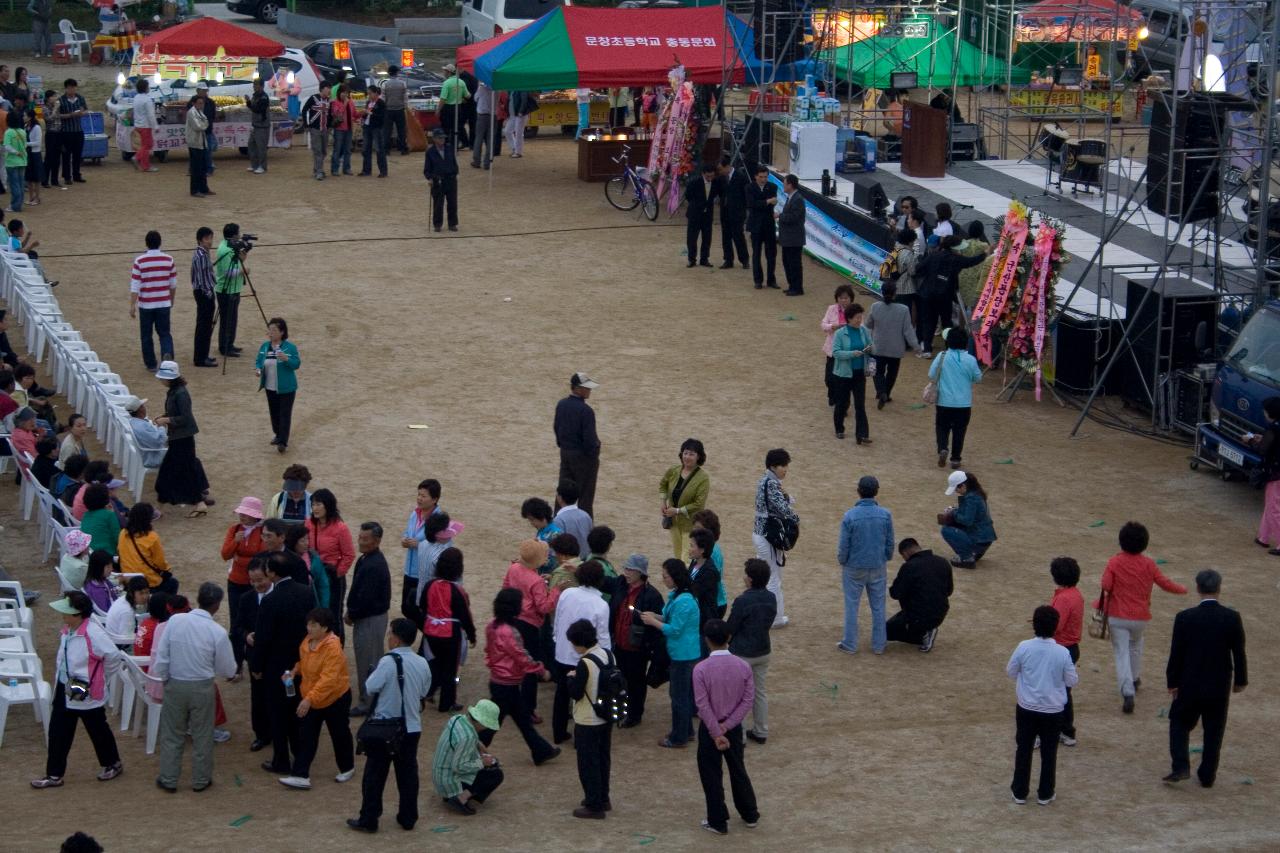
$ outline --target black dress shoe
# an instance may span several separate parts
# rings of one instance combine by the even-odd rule
[[[784,296],[800,296],[805,294],[801,290],[788,289],[784,291]]]
[[[243,348],[238,347],[233,345],[229,348],[231,352],[235,354],[235,355],[239,355],[243,352]]]
[[[263,740],[254,739],[249,748],[251,752],[256,752],[261,750],[269,744]]]
[[[358,706],[350,709],[349,716],[354,718],[367,716],[369,713],[369,709]]]
[[[780,285],[775,281],[771,281],[766,284],[766,288],[775,289],[780,289]]]
[[[201,362],[195,362],[193,366],[208,368],[219,366],[217,360],[212,358],[208,358]]]
[[[1190,773],[1186,772],[1180,773],[1172,772],[1162,778],[1162,782],[1171,785],[1184,781],[1190,778]]]
[[[364,823],[356,818],[346,820],[346,825],[350,828],[357,831],[369,833],[377,833],[377,827]]]
[[[78,176],[73,178],[74,183],[87,183],[87,181],[81,177]]]
[[[436,232],[440,232],[442,231],[442,227],[440,226],[435,226],[433,230]]]
[[[696,262],[691,261],[687,263],[687,268],[692,268],[696,266]]]
[[[951,560],[950,563],[954,568],[969,569],[974,569],[976,564],[973,560],[966,561],[962,560]]]
[[[710,268],[713,268],[713,265],[707,260],[699,260],[699,266]]]
[[[262,769],[268,772],[283,775],[290,775],[291,771],[289,767],[281,768],[277,767],[270,761],[264,761],[261,765]]]
[[[755,283],[754,286],[755,289],[763,289],[764,287],[765,286],[761,283]]]
[[[750,265],[746,262],[741,262],[741,268],[744,269],[750,269]]]
[[[237,358],[241,357],[241,353],[238,351],[232,351],[223,353],[224,356],[230,358]]]
[[[559,747],[555,747],[554,750],[545,757],[534,762],[536,766],[540,766],[556,758],[562,754],[562,749]]]
[[[1135,705],[1133,696],[1123,696],[1122,712],[1126,714],[1133,714]]]
[[[721,269],[734,269],[734,263],[730,261],[723,263],[718,267]]]
[[[406,822],[397,817],[396,822],[402,829],[406,831],[412,831],[416,823],[412,822]]]
[[[607,812],[612,810],[611,800],[606,800],[603,806],[603,811]],[[580,803],[581,807],[585,808],[588,806],[585,799]]]
[[[767,737],[757,735],[754,731],[748,731],[744,734],[749,740],[762,745],[767,742]]]
[[[469,802],[463,802],[456,796],[445,799],[445,803],[453,810],[461,814],[469,816],[476,814],[475,808]]]
[[[560,744],[572,740],[572,736],[567,734],[566,735],[558,736],[553,739],[555,744]]]
[[[633,728],[639,726],[641,723],[641,721],[637,719],[636,720],[628,719],[620,723],[619,724],[619,728]]]

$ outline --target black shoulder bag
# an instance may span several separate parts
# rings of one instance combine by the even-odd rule
[[[396,754],[406,733],[406,704],[403,665],[399,655],[388,653],[383,657],[390,657],[394,660],[397,671],[397,678],[402,700],[401,716],[390,718],[373,718],[373,710],[377,704],[379,694],[375,694],[370,697],[370,714],[359,727],[356,734],[357,754],[365,754],[372,749],[390,755]]]

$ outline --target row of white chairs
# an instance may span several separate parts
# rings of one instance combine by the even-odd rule
[[[24,254],[0,249],[0,289],[14,321],[23,327],[27,349],[39,364],[48,355],[50,372],[59,391],[65,395],[73,409],[83,415],[122,472],[136,501],[141,499],[148,470],[122,403],[131,395],[129,389],[70,324],[66,322],[52,290],[34,263]]]

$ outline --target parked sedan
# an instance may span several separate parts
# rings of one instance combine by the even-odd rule
[[[334,80],[340,71],[345,71],[355,91],[364,92],[370,83],[376,83],[387,76],[387,66],[401,64],[401,51],[399,47],[380,41],[356,39],[347,40],[350,48],[350,59],[335,59],[333,38],[311,42],[302,51],[320,70],[328,82]],[[443,81],[442,77],[428,70],[422,64],[416,64],[411,67],[402,69],[400,76],[408,84],[410,97],[438,97]]]
[[[274,0],[227,0],[226,5],[228,10],[257,18],[258,20],[271,24],[276,23],[281,3]]]

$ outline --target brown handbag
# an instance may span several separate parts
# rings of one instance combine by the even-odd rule
[[[1102,640],[1108,639],[1109,635],[1109,599],[1107,593],[1104,589],[1100,594],[1099,605],[1092,614],[1088,628],[1089,637]]]

